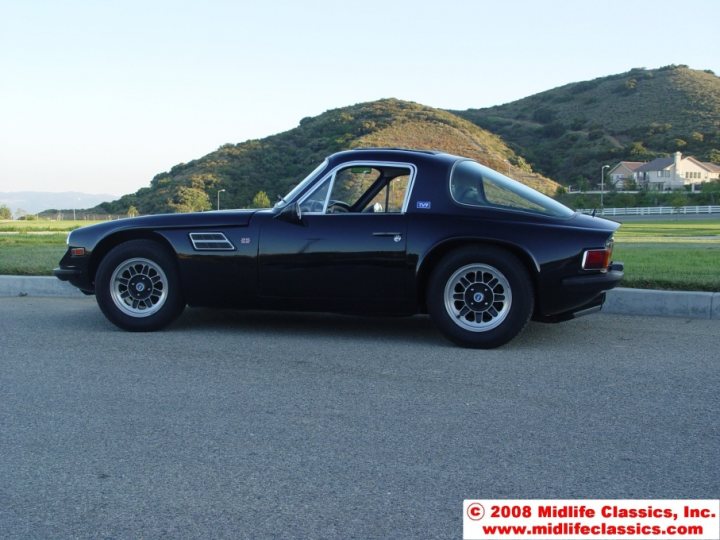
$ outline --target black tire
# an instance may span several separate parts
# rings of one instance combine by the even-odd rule
[[[163,328],[177,318],[184,309],[185,304],[181,290],[179,276],[175,260],[165,247],[157,242],[143,239],[127,241],[113,248],[102,260],[96,273],[95,292],[98,305],[107,319],[120,328],[129,331],[153,331]]]
[[[456,250],[445,256],[437,265],[430,276],[427,293],[427,306],[431,317],[442,333],[450,340],[463,347],[488,349],[503,345],[519,334],[526,325],[532,315],[534,304],[534,288],[527,270],[517,257],[502,249],[490,246],[474,246]]]

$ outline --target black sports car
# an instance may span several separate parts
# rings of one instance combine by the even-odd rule
[[[443,334],[459,345],[482,348],[498,347],[515,337],[531,318],[554,323],[602,308],[606,291],[616,286],[623,276],[622,264],[611,262],[614,232],[619,224],[575,212],[553,200],[470,159],[443,153],[394,149],[361,149],[336,153],[325,160],[271,209],[218,211],[189,214],[154,215],[102,223],[74,230],[68,237],[68,249],[54,273],[89,294],[94,294],[105,317],[121,328],[132,331],[154,331],[172,322],[187,305],[395,315],[429,313]]]

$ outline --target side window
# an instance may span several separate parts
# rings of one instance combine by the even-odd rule
[[[363,211],[359,207],[361,203],[361,200],[379,180],[382,175],[381,171],[373,167],[354,166],[339,170],[336,174],[326,212],[330,213]]]
[[[473,170],[465,167],[460,166],[455,168],[452,175],[450,184],[452,196],[458,203],[476,206],[482,206],[486,204],[483,186],[483,178]]]
[[[464,160],[454,165],[450,179],[450,189],[452,197],[458,203],[471,206],[487,206],[550,215],[558,217],[571,217],[575,212],[556,201],[520,183],[475,162],[468,160]]]
[[[304,213],[401,213],[410,183],[411,171],[408,167],[374,165],[355,165],[338,169],[333,176],[327,178],[303,199],[301,206]]]
[[[331,183],[333,177],[328,177],[308,196],[303,201],[301,204],[301,211],[307,213],[323,213],[324,211],[328,193]]]
[[[392,178],[375,196],[366,207],[362,211],[369,212],[401,213],[409,183],[410,177],[409,172],[408,173]]]

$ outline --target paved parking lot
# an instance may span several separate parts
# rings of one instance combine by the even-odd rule
[[[0,393],[0,522],[3,536],[13,538],[187,538],[460,538],[463,498],[717,498],[720,488],[717,459],[720,454],[720,321],[648,318],[596,315],[558,325],[531,324],[520,338],[498,351],[475,351],[456,348],[443,340],[427,318],[372,319],[319,315],[190,310],[168,331],[150,334],[121,333],[103,319],[92,298],[0,298]]]

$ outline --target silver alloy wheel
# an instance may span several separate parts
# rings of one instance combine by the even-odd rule
[[[512,294],[510,285],[507,279],[497,268],[484,264],[470,264],[460,268],[453,273],[445,284],[444,297],[446,310],[453,322],[462,328],[474,332],[485,332],[497,327],[508,317],[512,302]]]
[[[129,316],[136,318],[148,317],[158,312],[165,303],[168,293],[168,279],[160,266],[151,260],[143,258],[133,258],[123,262],[116,267],[110,279],[110,294],[115,305],[120,311]]]

